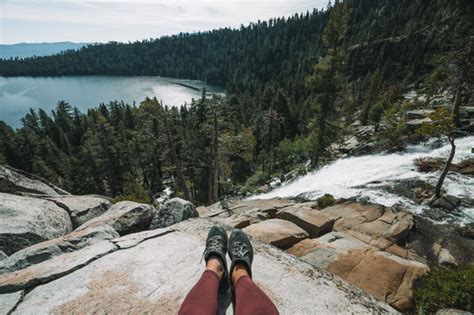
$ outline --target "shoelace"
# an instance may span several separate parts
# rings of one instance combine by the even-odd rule
[[[232,246],[231,251],[234,257],[244,257],[249,251],[247,244],[240,242],[235,242]]]
[[[203,257],[202,255],[201,260],[209,253],[212,252],[216,252],[223,253],[225,252],[224,247],[225,245],[221,237],[217,235],[216,235],[208,239],[207,245],[203,253]]]

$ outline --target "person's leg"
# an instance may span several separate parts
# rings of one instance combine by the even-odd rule
[[[229,282],[226,262],[227,244],[227,235],[225,231],[221,226],[216,225],[211,228],[208,234],[206,241],[206,247],[204,251],[203,256],[206,262],[206,269],[199,280],[187,295],[180,308],[178,314],[183,315],[213,315],[217,314],[218,308],[218,290],[227,291]]]
[[[232,297],[236,315],[271,315],[278,314],[278,310],[269,298],[252,280],[252,272],[251,267],[253,260],[253,248],[250,241],[245,233],[240,230],[234,230],[229,239],[229,253],[232,263],[230,271],[232,276]]]
[[[217,314],[218,306],[218,295],[219,285],[224,273],[223,269],[219,260],[217,259],[209,259],[206,265],[206,269],[203,273],[200,279],[190,291],[183,302],[178,313],[180,315],[213,315]]]
[[[240,265],[236,265],[232,274],[232,281],[235,291],[236,315],[275,315],[279,314],[277,309],[273,303],[267,295],[253,282],[248,273],[246,267]]]

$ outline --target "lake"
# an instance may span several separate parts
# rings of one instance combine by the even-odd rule
[[[85,112],[88,108],[95,107],[101,103],[107,103],[114,100],[123,101],[130,104],[138,104],[147,97],[155,97],[167,105],[176,106],[191,102],[193,98],[198,99],[202,94],[200,90],[204,87],[212,94],[224,94],[224,89],[214,86],[206,86],[202,81],[174,79],[159,77],[94,76],[66,76],[64,77],[0,77],[0,119],[16,128],[21,126],[20,120],[31,108],[35,109],[42,108],[49,113],[55,108],[58,101],[63,100]]]

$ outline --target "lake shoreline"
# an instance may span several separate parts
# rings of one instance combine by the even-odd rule
[[[31,108],[36,110],[40,108],[48,112],[55,108],[57,103],[63,100],[83,111],[97,106],[103,103],[108,103],[114,101],[122,101],[128,104],[138,104],[148,97],[155,97],[170,106],[179,106],[188,104],[194,99],[202,98],[202,88],[206,88],[208,95],[216,94],[225,95],[225,90],[221,87],[209,86],[200,81],[152,76],[118,76],[86,75],[84,76],[56,76],[34,77],[29,76],[11,77],[0,76],[0,119],[15,128],[20,127],[20,120]]]

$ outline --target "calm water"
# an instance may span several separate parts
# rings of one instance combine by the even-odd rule
[[[37,109],[41,107],[49,113],[54,109],[58,101],[63,100],[79,108],[82,112],[101,103],[107,103],[114,100],[121,100],[130,104],[136,103],[137,105],[146,97],[156,97],[167,105],[176,106],[188,103],[194,98],[201,98],[201,92],[197,90],[177,84],[181,83],[200,88],[204,87],[203,83],[199,81],[181,80],[158,77],[131,77],[109,76],[68,76],[66,77],[43,77],[39,78],[25,77],[16,77],[10,78],[0,77],[0,119],[15,127],[20,127],[20,119],[32,108]],[[223,93],[224,91],[217,87],[207,86],[209,93]]]

